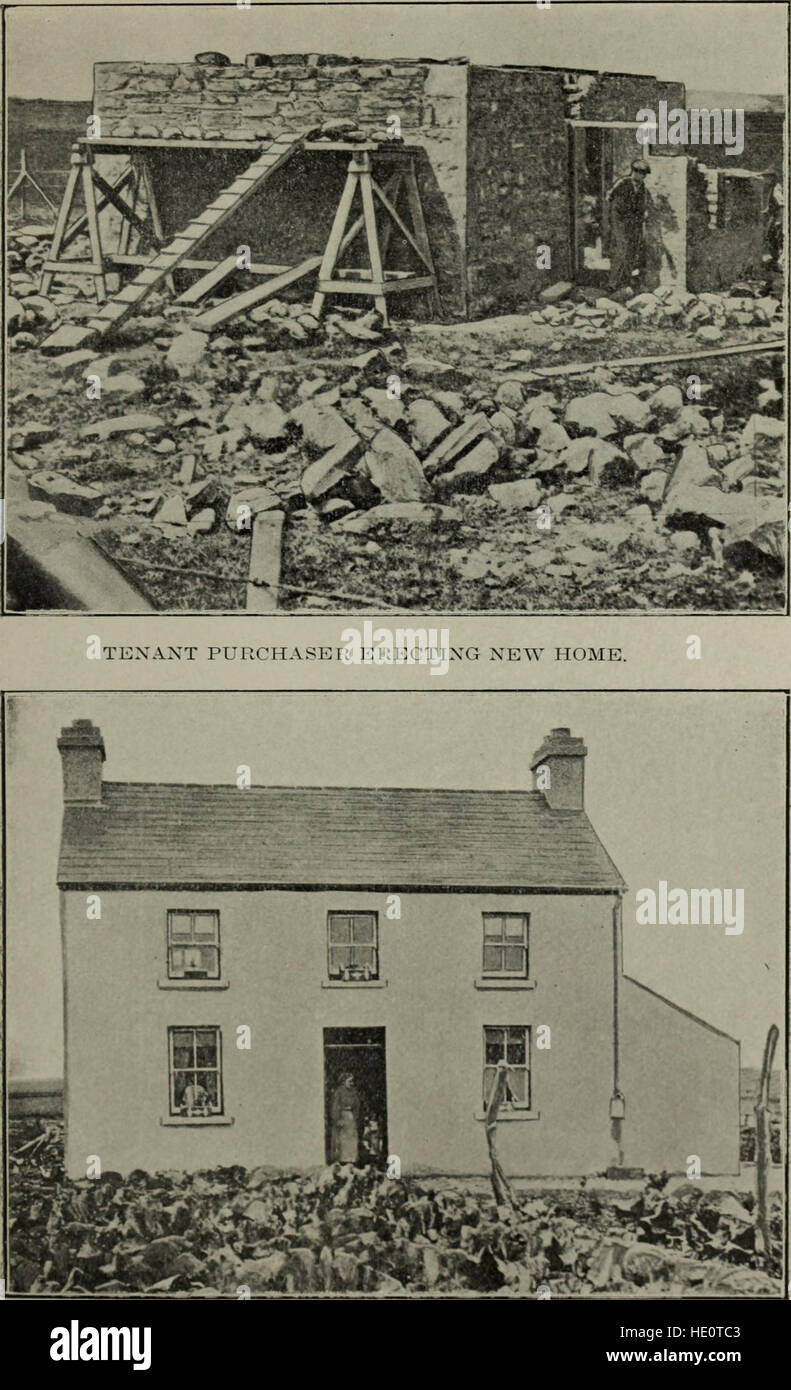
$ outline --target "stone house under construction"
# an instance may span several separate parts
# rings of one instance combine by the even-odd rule
[[[498,1154],[512,1175],[584,1175],[616,1167],[685,1173],[690,1153],[713,1175],[739,1172],[739,1043],[623,973],[621,903],[626,886],[584,811],[584,742],[565,729],[553,729],[531,761],[541,790],[509,791],[227,786],[118,783],[103,780],[104,743],[89,719],[61,731],[64,811],[59,870],[64,975],[66,1167],[70,1177],[84,1177],[89,1156],[99,1156],[104,1170],[200,1169],[231,1164],[310,1168],[336,1158],[332,1105],[343,1078],[352,1075],[358,1100],[352,1162],[400,1158],[403,1170],[483,1175],[488,1169],[484,1114],[496,1068],[506,1067],[507,1088],[497,1125]],[[86,911],[86,895],[100,895],[101,921]],[[400,896],[400,918],[387,912],[393,894]]]
[[[414,168],[420,197],[399,189],[401,226],[391,225],[384,235],[382,204],[377,202],[382,258],[392,275],[406,275],[413,249],[401,232],[422,213],[440,298],[427,306],[432,316],[473,318],[524,303],[557,280],[607,285],[607,190],[636,157],[647,154],[651,165],[646,284],[670,283],[697,291],[722,288],[761,269],[762,216],[767,185],[753,165],[776,144],[775,167],[782,167],[782,127],[775,125],[749,140],[737,170],[720,157],[710,170],[705,147],[641,146],[636,138],[639,111],[685,107],[685,85],[642,75],[585,72],[545,67],[480,66],[467,61],[369,60],[328,55],[255,53],[236,65],[220,54],[202,54],[185,63],[99,62],[94,67],[93,111],[100,124],[82,144],[82,159],[112,183],[132,170],[122,196],[149,224],[159,248],[221,202],[230,184],[237,191],[262,148],[275,139],[281,152],[293,135],[294,148],[200,246],[200,259],[179,262],[179,286],[191,270],[222,265],[239,245],[251,247],[252,274],[267,275],[322,259],[345,184],[355,141],[369,140],[372,175],[385,185],[389,163],[400,151]],[[137,223],[119,219],[119,206],[99,188],[103,251],[108,268],[146,264]],[[411,312],[427,312],[407,293],[402,299]]]

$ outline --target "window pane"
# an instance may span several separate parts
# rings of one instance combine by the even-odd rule
[[[218,951],[216,947],[212,946],[203,946],[195,948],[199,962],[199,968],[207,974],[215,974],[218,955]]]
[[[368,966],[371,970],[375,964],[375,952],[373,947],[365,946],[356,946],[353,951],[352,956],[353,962],[358,966],[363,967]]]
[[[182,913],[171,913],[169,916],[170,937],[172,941],[184,942],[188,942],[192,939],[190,914]]]
[[[175,970],[182,970],[184,967],[184,959],[185,953],[183,947],[172,947],[170,954],[171,964],[171,968]]]
[[[218,920],[215,914],[195,914],[194,919],[194,939],[197,941],[217,941],[217,936]]]
[[[194,1060],[194,1043],[192,1030],[173,1030],[173,1051],[174,1067],[178,1068],[192,1065]]]
[[[524,1064],[526,1060],[525,1051],[525,1036],[523,1030],[515,1030],[511,1029],[509,1035],[506,1060],[510,1063],[519,1064]]]
[[[213,1067],[217,1065],[217,1038],[214,1031],[196,1030],[196,1066]]]
[[[528,1097],[528,1090],[527,1088],[528,1076],[526,1069],[513,1069],[508,1071],[508,1088],[510,1092],[510,1098],[517,1103],[523,1103],[527,1101]]]
[[[356,917],[353,922],[353,937],[357,942],[372,943],[374,940],[374,924],[373,917],[367,914]]]
[[[351,947],[330,947],[330,973],[338,973],[350,965],[352,952]]]
[[[507,946],[504,951],[505,959],[504,968],[510,972],[516,972],[524,970],[524,948],[521,946]]]
[[[503,1059],[504,1053],[504,1029],[488,1028],[485,1031],[485,1046],[486,1060],[487,1064],[496,1063]]]
[[[351,921],[348,916],[331,914],[329,920],[329,942],[344,943],[348,943],[351,939]]]
[[[524,917],[520,916],[509,916],[506,920],[505,935],[510,940],[523,940],[525,935],[526,922]]]
[[[498,971],[502,969],[502,950],[501,946],[484,945],[483,956],[483,967],[485,971]]]
[[[209,1103],[216,1106],[218,1102],[218,1082],[219,1080],[217,1072],[198,1072],[196,1078],[198,1085],[202,1086],[207,1095]]]
[[[484,936],[488,939],[502,939],[503,929],[502,917],[491,915],[484,915]]]
[[[194,1083],[194,1072],[177,1072],[174,1076],[174,1093],[175,1105],[180,1106],[187,1103],[186,1098],[187,1088]]]

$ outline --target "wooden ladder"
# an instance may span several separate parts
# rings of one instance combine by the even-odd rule
[[[166,282],[182,261],[192,257],[202,242],[215,232],[230,218],[235,215],[248,198],[259,190],[263,182],[301,147],[303,138],[290,133],[278,136],[254,162],[216,197],[210,205],[166,246],[156,253],[128,284],[104,303],[95,316],[82,325],[64,324],[42,343],[42,350],[49,352],[74,349],[117,328],[138,310],[141,303],[152,291]]]

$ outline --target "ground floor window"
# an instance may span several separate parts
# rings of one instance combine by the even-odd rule
[[[168,1029],[169,1047],[170,1114],[174,1115],[201,1116],[222,1114],[221,1032],[219,1028],[211,1026],[197,1027],[172,1027]]]
[[[530,1074],[530,1028],[524,1025],[509,1025],[505,1026],[484,1026],[483,1109],[488,1107],[498,1067],[505,1064],[507,1070],[503,1106],[529,1108],[531,1099]]]

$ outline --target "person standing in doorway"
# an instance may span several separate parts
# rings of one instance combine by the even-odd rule
[[[610,273],[609,286],[610,293],[627,287],[636,289],[635,281],[643,271],[645,249],[644,232],[648,200],[645,183],[651,167],[643,160],[635,160],[632,164],[630,174],[617,180],[608,192]]]
[[[348,1163],[357,1163],[359,1155],[359,1137],[360,1097],[355,1085],[353,1073],[347,1073],[333,1094],[331,1102],[331,1154],[333,1162]]]

